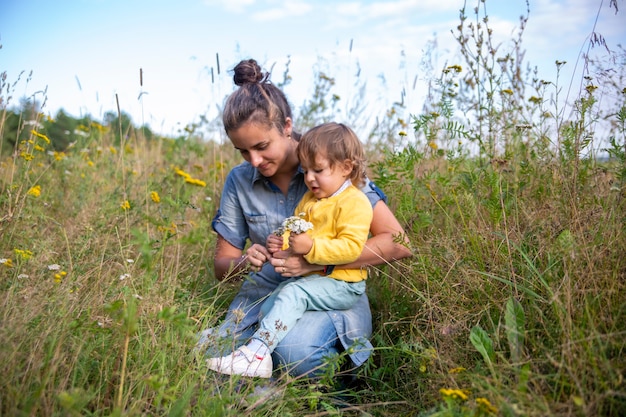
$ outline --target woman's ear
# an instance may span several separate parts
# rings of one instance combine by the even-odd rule
[[[285,136],[290,137],[291,137],[292,133],[293,126],[292,123],[292,119],[288,117],[285,120],[283,132]]]

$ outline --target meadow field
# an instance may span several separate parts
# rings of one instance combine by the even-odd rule
[[[562,86],[555,80],[537,80],[520,59],[521,42],[500,50],[489,49],[489,25],[473,26],[463,19],[458,29],[459,62],[435,70],[430,96],[422,109],[407,109],[395,103],[363,139],[367,146],[370,177],[387,193],[390,205],[407,232],[414,256],[395,263],[371,268],[368,289],[374,322],[373,355],[350,379],[342,376],[345,355],[329,358],[325,377],[312,381],[283,374],[271,381],[219,376],[207,370],[201,355],[193,351],[197,332],[220,321],[244,277],[236,276],[220,284],[213,275],[214,234],[210,227],[226,174],[242,159],[219,131],[219,120],[188,129],[178,137],[160,137],[118,111],[101,121],[68,116],[46,117],[33,103],[19,108],[8,106],[20,80],[0,79],[0,416],[299,416],[303,415],[406,416],[626,416],[626,54],[623,48],[611,49],[610,59],[591,61],[578,91],[567,104],[558,99]],[[301,130],[337,117],[330,105],[336,100],[332,72],[317,74],[315,95],[297,114],[296,124]],[[339,121],[356,124],[357,109]],[[599,35],[591,40],[591,47],[604,48]]]

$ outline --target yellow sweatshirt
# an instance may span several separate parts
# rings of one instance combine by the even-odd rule
[[[341,265],[355,261],[361,254],[368,236],[373,214],[372,206],[365,194],[352,185],[337,195],[318,200],[310,191],[305,194],[295,210],[296,215],[304,214],[303,218],[313,224],[313,229],[309,232],[313,240],[312,250],[303,257],[311,264],[324,265]],[[353,282],[361,281],[367,278],[366,268],[350,269],[335,268],[329,276],[335,279]]]

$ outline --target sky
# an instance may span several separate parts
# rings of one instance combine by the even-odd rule
[[[459,11],[466,2],[469,18],[481,0],[327,0],[0,0],[0,72],[6,72],[4,105],[17,105],[23,96],[43,103],[43,112],[52,116],[60,109],[75,117],[90,115],[99,121],[107,111],[117,111],[117,103],[138,125],[147,124],[157,133],[174,135],[187,125],[198,121],[202,115],[213,115],[233,88],[231,68],[242,59],[254,58],[267,70],[272,69],[272,81],[281,82],[288,61],[292,82],[284,89],[294,108],[300,107],[312,94],[315,65],[325,65],[337,82],[337,92],[347,101],[356,95],[354,83],[357,79],[366,82],[372,117],[395,101],[400,101],[403,90],[407,112],[418,114],[425,98],[423,86],[435,75],[427,73],[422,64],[429,45],[436,41],[435,65],[438,72],[447,64],[456,64],[458,46],[452,32],[459,25]],[[576,61],[587,48],[589,36],[594,30],[603,36],[611,50],[626,41],[626,0],[617,0],[619,12],[610,7],[610,0],[527,0],[487,0],[485,4],[494,39],[507,43],[520,28],[520,16],[530,12],[522,43],[526,63],[538,67],[541,78],[555,80],[555,60],[566,61],[559,78],[566,80],[579,78],[581,63]]]

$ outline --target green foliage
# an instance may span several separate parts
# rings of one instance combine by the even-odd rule
[[[493,378],[497,378],[494,367],[495,353],[493,346],[493,343],[486,331],[482,329],[478,324],[471,329],[470,334],[470,341],[474,347],[480,354],[492,373]]]
[[[510,354],[510,358],[513,363],[520,363],[522,357],[524,345],[525,327],[526,318],[521,304],[515,298],[509,298],[506,304],[505,317],[505,324],[506,334],[509,346]]]

